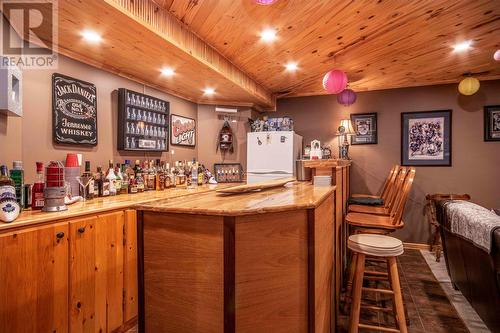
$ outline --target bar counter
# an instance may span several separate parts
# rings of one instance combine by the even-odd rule
[[[134,206],[138,213],[139,309],[139,327],[141,332],[288,332],[331,332],[334,322],[335,299],[330,297],[333,292],[334,254],[338,246],[334,238],[335,210],[335,186],[315,187],[308,183],[295,183],[280,188],[229,196],[211,192],[183,198],[159,200]]]
[[[148,202],[162,199],[175,198],[199,193],[203,193],[230,186],[232,184],[220,184],[216,185],[204,185],[192,189],[180,188],[173,188],[162,191],[151,191],[134,194],[128,194],[105,197],[100,197],[84,202],[78,202],[67,206],[69,210],[58,212],[44,212],[40,210],[24,210],[15,221],[8,223],[0,223],[0,232],[16,229],[28,226],[42,224],[59,220],[84,216],[116,210],[129,208],[135,204]]]

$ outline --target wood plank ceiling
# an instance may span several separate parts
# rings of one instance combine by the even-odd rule
[[[493,52],[500,47],[500,2],[496,0],[406,0],[316,0],[312,1],[296,0],[278,0],[275,4],[267,6],[254,5],[252,0],[155,0],[160,5],[167,9],[189,28],[256,80],[275,93],[291,96],[324,94],[322,80],[323,74],[334,67],[346,71],[353,89],[362,91],[457,82],[465,72],[477,73],[480,79],[500,79],[500,63],[493,61]],[[267,26],[278,30],[278,39],[271,45],[259,42],[258,33]],[[473,40],[473,50],[461,54],[452,52],[452,45],[463,40]],[[284,64],[289,61],[297,61],[300,69],[293,76],[284,72]]]
[[[271,6],[258,6],[251,0],[59,0],[59,52],[81,61],[135,80],[198,103],[252,106],[260,110],[275,109],[275,97],[282,97],[325,94],[321,84],[324,73],[333,68],[341,69],[347,72],[352,89],[362,91],[458,82],[466,71],[476,73],[478,78],[484,80],[500,78],[500,63],[493,61],[493,52],[500,47],[500,6],[498,0],[410,0],[279,0]],[[103,43],[96,45],[85,43],[79,33],[85,28],[95,30],[103,36]],[[259,32],[266,27],[276,28],[278,39],[269,45],[259,40]],[[472,40],[472,49],[463,53],[452,53],[452,45],[463,40]],[[177,73],[171,78],[160,76],[160,69],[165,66],[173,67]],[[294,73],[284,72],[284,64],[289,61],[298,62],[299,69]],[[214,87],[217,93],[212,97],[203,95],[202,89],[206,87]]]

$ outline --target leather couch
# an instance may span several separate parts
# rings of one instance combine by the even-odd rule
[[[444,201],[436,202],[436,216],[439,223],[447,269],[454,287],[459,289],[473,307],[484,322],[492,332],[500,332],[500,229],[493,230],[492,249],[490,253],[479,247],[469,240],[451,232],[443,207]]]

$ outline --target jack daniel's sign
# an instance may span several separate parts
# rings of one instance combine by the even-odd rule
[[[52,78],[53,92],[53,138],[56,143],[97,145],[97,107],[96,86],[90,83],[59,74],[53,74]]]

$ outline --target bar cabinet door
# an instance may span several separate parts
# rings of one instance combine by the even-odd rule
[[[0,332],[7,332],[26,333],[30,332],[49,333],[59,333],[68,332],[68,223],[58,223],[44,226],[6,233],[0,235],[0,276],[3,280],[0,284]]]
[[[111,332],[123,325],[123,238],[124,216],[123,211],[111,213],[74,220],[70,222],[70,327],[71,333],[80,332]]]

